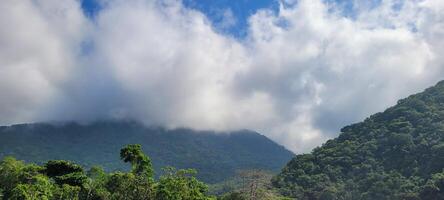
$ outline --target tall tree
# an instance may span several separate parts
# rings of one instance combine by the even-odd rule
[[[137,144],[130,144],[121,149],[120,154],[121,159],[125,162],[127,162],[131,163],[132,168],[132,172],[137,175],[142,175],[146,177],[152,178],[154,174],[154,172],[150,158],[144,154],[141,148],[141,145]]]

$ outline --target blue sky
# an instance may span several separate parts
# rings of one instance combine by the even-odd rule
[[[246,35],[246,31],[248,22],[248,17],[257,11],[257,10],[266,8],[269,9],[276,10],[279,6],[278,0],[183,0],[183,3],[186,7],[198,10],[205,14],[212,22],[217,30],[225,33],[230,34],[236,37],[242,37]],[[100,5],[97,0],[82,0],[82,7],[87,16],[93,17],[100,9]],[[223,15],[225,11],[232,12],[235,22],[227,26],[222,26],[223,21],[226,20]]]
[[[227,27],[219,27],[220,31],[223,31],[233,35],[239,37],[245,36],[248,22],[247,23],[248,17],[255,13],[259,9],[263,9],[265,8],[275,10],[280,6],[277,0],[215,0],[184,0],[183,2],[185,6],[198,10],[206,14],[206,15],[216,26],[224,21],[223,13],[228,10],[232,13],[236,23],[231,26]]]
[[[83,10],[86,14],[86,15],[90,16],[94,16],[100,9],[100,4],[96,1],[98,0],[81,0],[82,3],[81,4]]]
[[[279,0],[183,0],[183,3],[186,7],[198,10],[206,15],[213,24],[217,31],[239,38],[243,38],[246,34],[248,26],[248,17],[255,13],[260,9],[267,9],[277,11],[279,7]],[[93,18],[101,8],[97,0],[81,0],[82,4],[82,8],[86,15]],[[344,16],[354,17],[353,5],[353,1],[349,0],[324,0],[328,3],[334,3],[338,5],[342,8]],[[223,13],[230,12],[232,15],[233,22],[227,26],[223,21],[227,20]],[[379,4],[382,0],[365,0],[367,4],[375,5]]]

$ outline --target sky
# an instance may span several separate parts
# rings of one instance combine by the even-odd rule
[[[400,99],[421,91],[444,78],[444,1],[438,0],[272,0],[236,0],[94,0],[0,0],[0,124],[49,121],[72,121],[89,122],[106,119],[134,119],[149,125],[160,125],[172,128],[183,127],[205,130],[229,131],[239,129],[251,129],[259,132],[297,153],[309,152],[313,148],[338,135],[341,127],[364,120],[368,116],[392,106]]]
[[[248,18],[260,9],[268,9],[273,11],[277,11],[279,7],[279,0],[183,0],[182,2],[183,6],[189,9],[193,9],[203,13],[211,22],[214,29],[220,33],[227,34],[237,38],[245,38],[247,33],[248,25]],[[97,13],[99,13],[103,7],[103,0],[81,0],[81,6],[84,13],[90,17],[95,17]]]

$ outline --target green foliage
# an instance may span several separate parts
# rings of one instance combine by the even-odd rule
[[[65,185],[66,184],[72,186],[76,186],[81,187],[86,181],[87,177],[84,172],[82,167],[79,165],[72,163],[68,161],[60,160],[51,160],[53,161],[49,161],[44,165],[44,169],[43,172],[49,177],[54,179],[55,183],[56,183],[61,186]]]
[[[431,179],[427,181],[427,183],[421,188],[420,195],[421,199],[444,199],[444,172],[442,173],[438,173],[433,175]]]
[[[52,177],[60,176],[73,173],[83,173],[83,168],[79,165],[72,163],[68,161],[60,160],[51,160],[46,163],[44,167],[45,167],[44,173],[45,172],[47,176]]]
[[[52,199],[53,195],[52,191],[54,187],[54,186],[46,176],[42,175],[38,175],[32,178],[34,179],[29,183],[20,183],[11,191],[11,195],[10,199],[13,200],[36,200],[34,199],[47,200]]]
[[[138,186],[135,175],[131,173],[126,173],[118,172],[110,175],[109,179],[106,185],[107,190],[111,192],[111,199],[137,199],[138,195],[140,195],[138,191],[137,192]]]
[[[67,185],[76,186],[80,187],[84,185],[87,180],[87,178],[85,174],[84,173],[76,172],[75,173],[71,173],[60,176],[53,177],[54,181],[59,185]]]
[[[20,179],[22,172],[22,170],[25,166],[23,162],[19,161],[18,161],[14,158],[10,157],[6,157],[5,159],[1,161],[0,166],[0,189],[2,189],[4,198],[9,198],[7,197],[11,196],[11,192],[22,180]]]
[[[428,89],[424,92],[399,101],[397,105],[388,109],[382,113],[378,113],[368,118],[363,122],[344,127],[338,138],[326,142],[322,147],[316,148],[309,154],[298,155],[287,164],[280,174],[273,179],[273,184],[280,192],[293,198],[306,199],[411,199],[444,199],[444,177],[442,173],[444,166],[444,82],[440,82],[434,87]]]
[[[189,169],[187,170],[177,170],[171,167],[164,168],[165,173],[160,178],[159,182],[157,186],[156,199],[161,200],[208,200],[213,198],[205,196],[208,187],[203,183],[197,180],[194,176],[197,171]]]
[[[214,199],[207,195],[207,186],[196,179],[194,170],[176,170],[173,168],[167,168],[166,173],[156,182],[152,176],[154,172],[149,157],[144,154],[140,145],[128,145],[121,149],[121,157],[123,161],[132,163],[132,170],[129,172],[119,172],[107,173],[100,167],[93,167],[85,173],[81,166],[68,161],[60,160],[50,161],[42,166],[31,164],[26,164],[11,157],[6,157],[0,164],[0,199],[23,200],[61,200],[138,200],[142,199],[147,200],[209,200]]]
[[[153,167],[152,166],[151,161],[143,152],[141,148],[141,145],[137,144],[132,144],[134,145],[128,145],[121,149],[120,154],[121,159],[125,162],[130,162],[132,166],[132,172],[137,175],[145,176],[151,178],[153,177],[154,173]]]
[[[293,157],[292,153],[269,139],[255,132],[246,130],[231,132],[227,134],[215,134],[211,131],[196,131],[188,129],[167,129],[160,127],[147,127],[140,123],[132,121],[113,121],[99,121],[87,124],[69,123],[59,123],[55,124],[43,123],[26,124],[7,126],[0,126],[0,160],[9,155],[29,163],[43,164],[49,160],[61,159],[74,161],[88,169],[95,165],[102,165],[106,172],[119,171],[125,171],[131,169],[129,165],[121,161],[116,154],[125,145],[134,143],[141,144],[145,153],[149,155],[157,178],[162,174],[161,168],[165,166],[172,166],[179,169],[192,168],[198,170],[197,178],[208,183],[215,183],[223,181],[235,175],[235,171],[241,169],[262,169],[277,172]]]
[[[60,187],[58,187],[53,191],[54,195],[54,199],[73,200],[79,200],[79,196],[81,191],[81,188],[77,186],[73,186],[65,184],[64,184]]]

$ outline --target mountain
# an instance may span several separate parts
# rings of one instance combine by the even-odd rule
[[[179,168],[195,168],[198,172],[197,177],[201,180],[211,183],[222,181],[234,175],[236,170],[255,168],[278,172],[293,156],[291,152],[262,135],[252,131],[245,130],[228,133],[219,133],[208,131],[194,131],[190,129],[167,129],[160,127],[148,127],[133,121],[102,121],[84,125],[76,123],[46,123],[24,124],[0,127],[0,158],[7,156],[13,156],[19,159],[40,164],[52,159],[61,159],[74,161],[88,168],[97,164],[103,166],[107,171],[122,170],[128,170],[129,166],[120,161],[118,156],[120,148],[127,144],[141,144],[144,151],[152,160],[158,176],[161,171],[161,167],[168,166]]]
[[[316,148],[310,153],[295,156],[273,180],[273,185],[286,195],[300,199],[444,199],[444,80],[423,92],[401,100],[394,106],[381,113],[375,114],[361,122],[342,128],[339,137],[328,141],[320,147]]]

